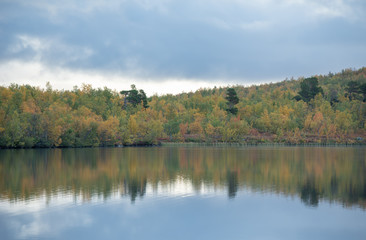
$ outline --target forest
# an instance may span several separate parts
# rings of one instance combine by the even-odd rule
[[[268,143],[293,144],[366,144],[366,67],[359,69],[346,69],[337,74],[315,75],[308,78],[287,79],[282,82],[248,86],[239,85],[198,90],[194,92],[147,97],[144,91],[132,85],[130,90],[115,91],[106,87],[95,89],[90,85],[84,84],[71,90],[54,90],[50,84],[46,85],[45,89],[28,85],[14,85],[0,87],[0,148],[64,147],[83,147],[145,145],[156,145],[162,142],[186,142],[264,144]]]

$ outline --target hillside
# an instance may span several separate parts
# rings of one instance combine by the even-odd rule
[[[240,100],[235,106],[237,113],[233,114],[228,111],[227,88],[201,89],[195,92],[174,95],[154,96],[147,98],[143,91],[133,89],[118,93],[107,88],[94,90],[91,85],[84,85],[71,91],[55,90],[49,85],[44,89],[27,85],[19,86],[14,84],[9,87],[0,87],[0,147],[5,148],[34,147],[71,147],[157,144],[162,141],[187,142],[236,142],[252,144],[266,143],[304,144],[308,143],[327,144],[341,143],[352,144],[365,144],[366,134],[366,112],[365,93],[362,84],[366,84],[366,67],[358,70],[343,70],[340,74],[314,75],[323,91],[307,102],[297,99],[304,78],[287,80],[277,83],[246,87],[240,86],[232,86]]]

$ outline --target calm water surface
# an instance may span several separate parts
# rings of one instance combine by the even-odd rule
[[[56,149],[0,150],[0,239],[224,239],[366,239],[366,147],[323,148],[313,147],[175,147],[136,148]]]

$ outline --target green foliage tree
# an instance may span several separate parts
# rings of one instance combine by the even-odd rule
[[[239,109],[234,106],[239,103],[239,97],[238,99],[237,94],[234,88],[228,88],[227,91],[225,99],[227,100],[227,106],[228,106],[226,110],[229,114],[230,113],[234,115],[237,115],[238,110]]]
[[[178,133],[180,129],[180,127],[179,126],[181,121],[179,119],[175,118],[170,120],[164,124],[164,130],[165,132],[169,137],[171,141],[173,135]]]
[[[124,107],[126,107],[127,103],[129,103],[134,107],[138,106],[137,105],[142,103],[142,104],[145,109],[149,107],[148,105],[147,98],[145,93],[143,89],[137,90],[135,86],[136,85],[131,85],[131,90],[124,90],[120,92],[121,94],[125,96],[124,103]]]
[[[338,94],[337,90],[333,88],[333,89],[330,90],[329,97],[329,101],[332,106],[337,103],[339,102],[338,95]]]
[[[364,84],[361,84],[359,88],[360,90],[360,92],[363,96],[363,102],[366,102],[366,83],[362,83]]]
[[[75,134],[73,129],[69,128],[61,135],[61,139],[62,141],[60,145],[60,146],[65,147],[71,147],[75,146]]]
[[[346,91],[346,95],[344,95],[350,99],[348,100],[352,100],[357,98],[358,93],[360,93],[360,84],[358,82],[354,81],[349,81],[351,82],[348,82],[346,87],[345,89]]]
[[[312,78],[307,78],[303,80],[300,84],[300,86],[301,90],[297,93],[300,94],[294,98],[297,100],[303,100],[303,101],[308,103],[319,93],[323,94],[323,89],[320,87],[319,86],[318,79],[315,77],[310,77]]]

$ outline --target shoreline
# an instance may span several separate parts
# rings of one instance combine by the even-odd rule
[[[366,147],[366,142],[356,143],[297,143],[299,144],[288,143],[268,142],[264,143],[260,142],[256,143],[236,142],[161,142],[157,144],[145,144],[123,145],[99,146],[78,146],[60,147],[61,146],[46,147],[0,147],[0,150],[19,149],[71,149],[94,148],[133,148],[154,147],[177,146],[191,146],[214,147],[257,147],[255,146],[262,147],[267,147],[265,146],[272,147],[304,147]]]

